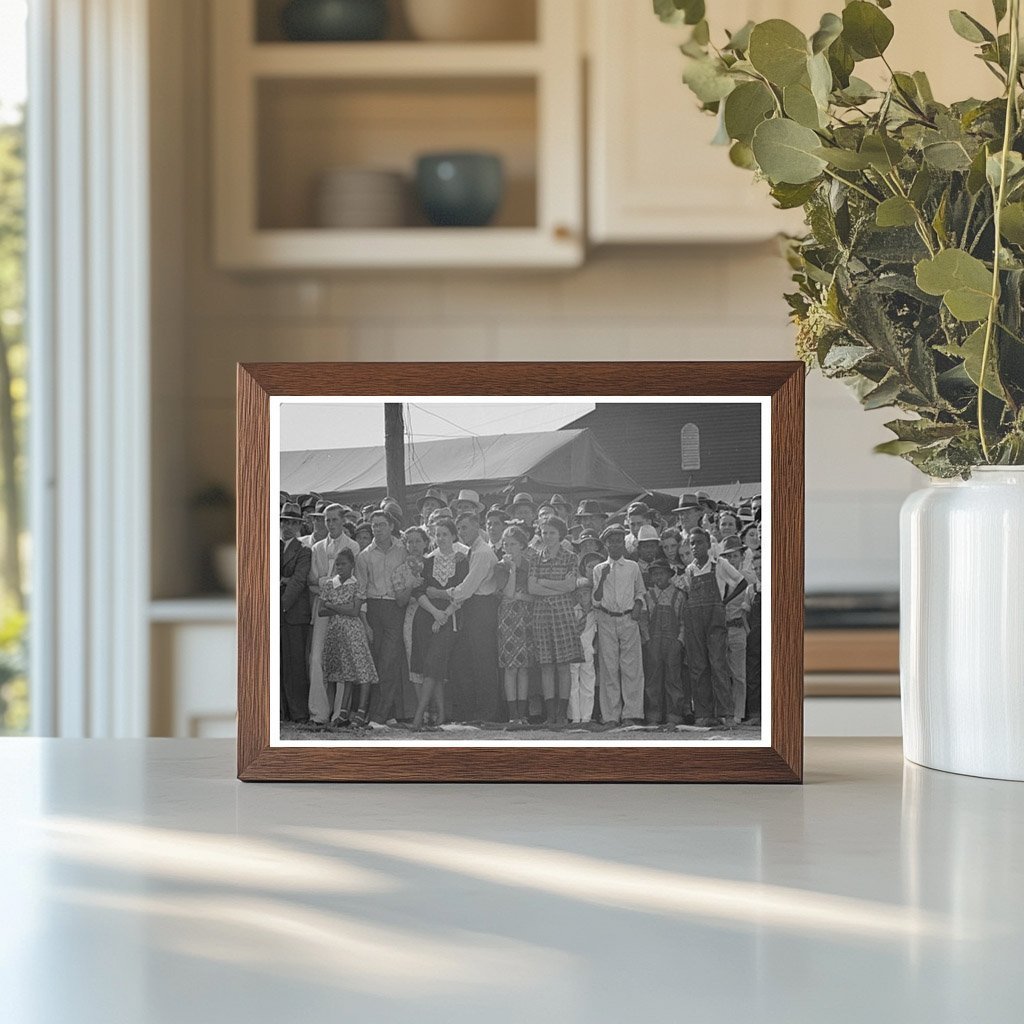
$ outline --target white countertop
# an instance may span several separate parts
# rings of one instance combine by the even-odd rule
[[[902,762],[898,740],[809,740],[805,786],[244,785],[236,782],[231,741],[94,741],[0,740],[0,866],[4,887],[0,933],[0,1018],[12,1024],[133,1024],[320,1021],[501,1022],[872,1022],[1014,1022],[1024,1019],[1024,785],[940,774]]]

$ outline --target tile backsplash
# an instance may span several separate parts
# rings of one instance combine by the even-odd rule
[[[387,272],[315,277],[247,278],[216,273],[202,260],[191,261],[186,283],[188,373],[185,383],[187,461],[197,486],[209,480],[230,480],[233,471],[234,363],[239,360],[324,359],[399,360],[792,359],[792,332],[781,296],[787,285],[787,268],[770,243],[759,247],[647,248],[594,253],[585,267],[571,272]],[[807,583],[814,590],[894,588],[898,581],[898,508],[915,483],[916,471],[897,460],[872,454],[871,446],[884,438],[885,412],[867,415],[841,385],[810,376],[807,383]]]

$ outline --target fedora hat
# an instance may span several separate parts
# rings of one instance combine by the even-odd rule
[[[744,550],[742,542],[738,536],[731,536],[723,539],[719,553],[722,554],[727,554],[735,552],[740,552]]]
[[[650,508],[644,501],[635,501],[630,503],[626,510],[627,517],[637,514],[650,517],[652,513]]]
[[[555,493],[551,496],[548,502],[548,504],[556,507],[560,505],[571,509],[570,503],[560,494]]]
[[[493,518],[499,518],[502,522],[507,523],[509,518],[505,510],[499,504],[493,504],[486,512],[485,520],[489,520]]]
[[[514,509],[518,506],[526,505],[532,508],[536,511],[537,505],[532,496],[527,492],[519,492],[514,496],[509,508]]]
[[[301,522],[303,522],[303,517],[301,508],[298,502],[287,502],[281,506],[279,519],[283,520]]]
[[[485,507],[480,500],[479,495],[476,491],[469,489],[463,489],[459,491],[457,498],[453,502],[453,508],[463,504],[467,504],[472,505],[477,512],[482,512]]]
[[[618,535],[625,536],[627,532],[624,526],[620,523],[611,523],[603,529],[600,535],[600,538],[603,543],[609,536],[617,534]]]
[[[311,510],[310,514],[320,517],[323,517],[326,509],[329,503],[322,499],[318,499],[315,504],[314,508]]]
[[[601,509],[600,505],[596,500],[587,499],[580,502],[575,514],[577,517],[590,516],[600,516],[607,518],[608,513]]]
[[[701,506],[695,493],[690,492],[681,494],[676,509],[673,509],[674,512],[693,511],[700,509]]]
[[[418,510],[422,510],[424,503],[429,500],[435,501],[441,506],[447,506],[447,499],[443,492],[436,488],[430,488],[419,500],[417,504]]]

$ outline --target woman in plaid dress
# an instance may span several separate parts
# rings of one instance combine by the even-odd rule
[[[561,543],[567,533],[567,524],[555,515],[542,521],[540,528],[541,547],[530,567],[528,589],[535,597],[532,624],[534,655],[541,668],[541,680],[549,728],[566,725],[571,679],[570,664],[583,661],[583,653],[573,609],[573,594],[577,585],[577,564],[574,552],[563,547]]]

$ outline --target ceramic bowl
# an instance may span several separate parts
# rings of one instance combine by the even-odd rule
[[[422,155],[417,161],[416,188],[419,201],[428,220],[435,226],[477,227],[487,225],[496,215],[504,195],[504,176],[502,160],[496,154],[477,152],[447,152]]]
[[[366,41],[381,39],[386,31],[388,18],[387,0],[290,0],[282,10],[281,21],[283,31],[286,38],[293,41]]]

